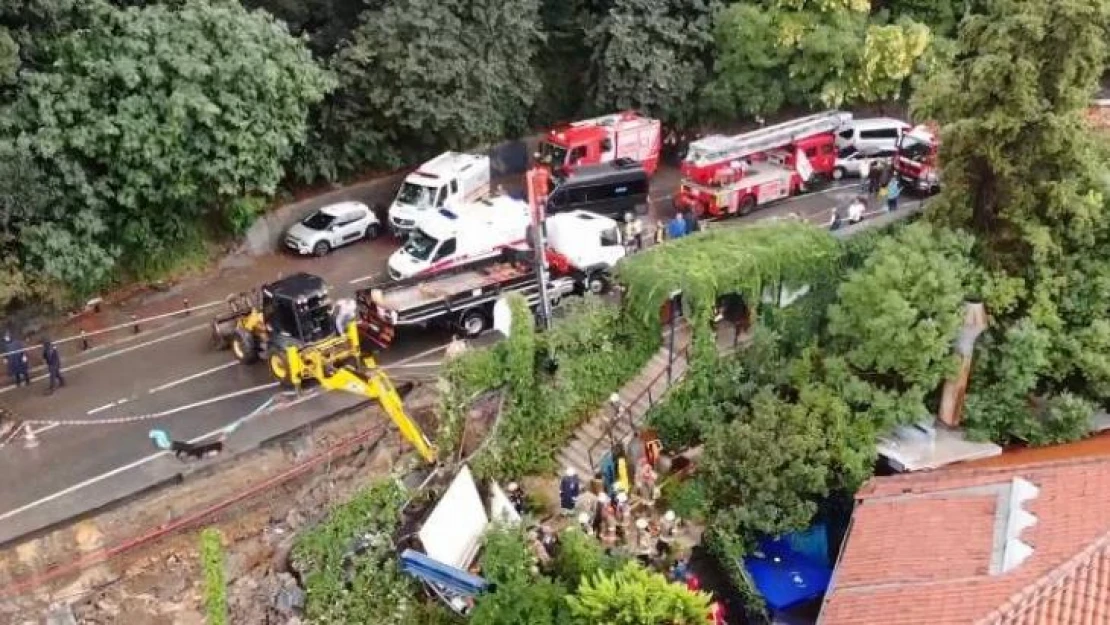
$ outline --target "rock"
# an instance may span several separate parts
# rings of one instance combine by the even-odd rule
[[[288,513],[285,518],[285,523],[294,531],[303,525],[305,521],[304,515],[297,509],[293,508]]]
[[[45,616],[45,625],[77,625],[77,621],[71,606],[66,605],[53,607]]]
[[[105,616],[112,617],[118,616],[119,612],[119,608],[113,603],[107,600],[101,600],[95,603],[96,610]]]
[[[303,609],[305,600],[305,593],[299,586],[293,576],[287,573],[281,573],[271,578],[276,588],[271,603],[274,609],[283,616],[293,615]]]

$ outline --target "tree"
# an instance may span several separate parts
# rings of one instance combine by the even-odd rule
[[[235,2],[190,0],[181,4],[122,9],[99,6],[88,27],[68,33],[50,46],[51,63],[26,72],[19,97],[6,113],[19,146],[30,151],[48,173],[62,183],[69,209],[89,209],[107,227],[92,239],[120,243],[126,260],[135,263],[148,255],[165,254],[205,215],[227,199],[249,193],[271,194],[283,176],[283,162],[305,135],[308,106],[320,100],[331,84],[304,47],[264,13],[249,13]]]
[[[937,73],[918,93],[914,103],[918,116],[936,119],[942,131],[941,159],[944,188],[929,216],[936,222],[975,234],[974,258],[990,272],[987,302],[993,321],[969,390],[968,419],[975,430],[1004,443],[1017,437],[1034,443],[1078,437],[1085,428],[1075,415],[1082,410],[1083,399],[1104,402],[1110,398],[1110,327],[1104,321],[1110,313],[1110,205],[1102,175],[1105,153],[1097,150],[1083,114],[1106,62],[1110,2],[1099,0],[1040,3],[992,0],[961,24],[954,64]]]
[[[769,114],[787,105],[838,106],[849,101],[887,99],[898,95],[931,41],[928,26],[906,19],[887,24],[869,18],[871,3],[867,0],[762,0],[756,3],[734,3],[720,13],[714,28],[714,68],[712,80],[705,89],[707,108],[726,119],[739,114]]]
[[[590,33],[592,97],[595,108],[608,111],[630,108],[639,109],[680,124],[690,123],[694,112],[690,103],[707,70],[707,54],[711,42],[712,17],[719,3],[714,0],[614,0],[607,14]]]
[[[567,597],[576,623],[591,625],[599,623],[635,623],[639,625],[692,625],[704,623],[709,609],[710,599],[707,593],[691,591],[681,584],[670,582],[660,574],[649,571],[637,562],[629,562],[613,573],[599,572],[583,581],[575,593]]]
[[[857,374],[878,389],[915,398],[920,408],[904,417],[914,419],[925,415],[922,400],[954,372],[953,344],[962,326],[964,300],[970,294],[977,276],[970,258],[972,238],[922,224],[914,224],[879,244],[860,269],[850,274],[838,289],[839,301],[829,309],[828,332],[834,347]]]
[[[542,41],[538,0],[514,0],[510,2],[447,0],[403,0],[364,13],[348,44],[341,47],[330,63],[342,86],[318,116],[319,135],[300,160],[298,170],[303,179],[321,176],[333,179],[371,165],[391,165],[448,147],[460,149],[522,133],[540,86],[532,64]]]

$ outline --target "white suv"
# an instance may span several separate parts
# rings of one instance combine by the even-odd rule
[[[375,213],[363,203],[351,201],[325,206],[309,215],[288,229],[285,239],[285,245],[299,254],[307,255],[324,256],[333,249],[362,239],[371,240],[377,237],[381,231],[381,224]]]

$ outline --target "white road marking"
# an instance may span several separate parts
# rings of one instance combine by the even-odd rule
[[[191,381],[234,366],[238,365],[239,361],[232,361],[221,365],[217,366],[186,376],[147,390],[150,395]]]
[[[168,335],[133,345],[84,361],[62,369],[62,374],[127,353],[166,341],[178,338],[210,327],[208,324],[204,324],[185,329]],[[16,388],[15,384],[0,388],[0,393],[6,393]],[[32,378],[32,382],[40,381],[46,379],[46,375],[40,375]]]
[[[141,466],[157,458],[171,453],[163,450],[140,458],[136,461],[116,467],[112,470],[72,485],[11,510],[0,515],[0,522],[9,520],[12,516],[17,516],[41,505],[46,504],[99,482]],[[223,426],[190,439],[189,443],[195,443],[222,433],[228,426]],[[313,394],[297,398],[283,407],[287,407],[305,402],[314,399],[319,395]],[[249,417],[260,410],[256,409],[245,415]],[[261,407],[266,407],[271,400],[266,400]],[[41,430],[37,430],[36,434],[47,430],[49,425]]]
[[[92,415],[126,403],[128,402],[128,398],[123,398],[104,405],[90,410],[85,413],[88,415]]]

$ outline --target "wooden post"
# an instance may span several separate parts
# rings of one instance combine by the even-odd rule
[[[958,427],[960,423],[973,359],[974,346],[978,338],[989,325],[984,305],[980,302],[967,302],[965,306],[964,324],[955,346],[956,353],[960,360],[959,369],[955,377],[945,382],[938,418],[941,422],[950,427]]]

